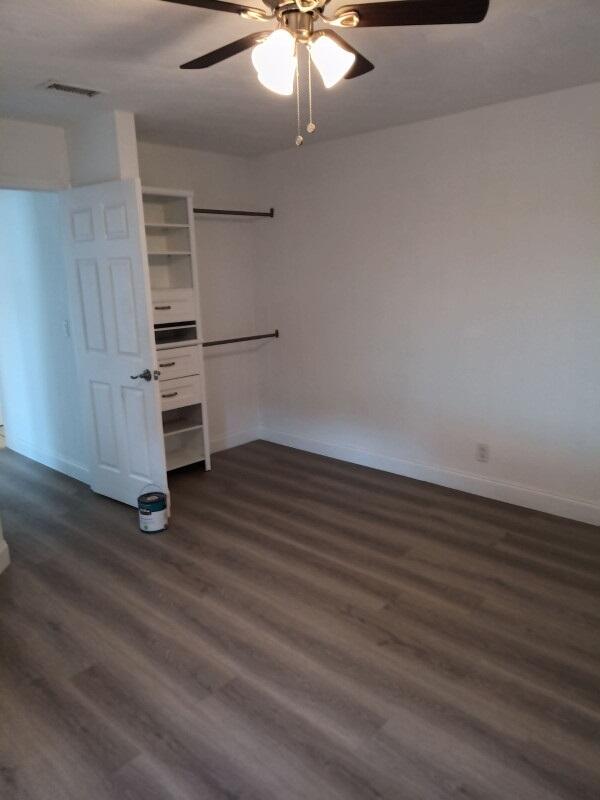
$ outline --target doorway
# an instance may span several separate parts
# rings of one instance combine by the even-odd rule
[[[5,440],[4,423],[1,402],[0,404],[0,450],[5,447]],[[1,391],[0,394],[1,397]]]
[[[2,425],[0,444],[48,466],[80,479],[85,475],[86,456],[73,343],[70,336],[69,308],[58,192],[0,189],[0,421]]]

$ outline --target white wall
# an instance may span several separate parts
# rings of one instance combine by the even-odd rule
[[[85,477],[85,448],[72,340],[66,336],[64,324],[68,317],[66,278],[62,246],[58,195],[51,193],[20,191],[0,191],[0,358],[1,400],[5,420],[7,447],[80,479]]]
[[[65,132],[62,127],[0,118],[0,187],[40,189],[61,189],[69,185],[69,170]]]
[[[219,339],[252,334],[256,331],[254,289],[256,276],[254,247],[256,236],[267,230],[270,221],[251,221],[232,218],[209,218],[196,216],[196,227],[204,340]],[[257,192],[249,160],[142,142],[139,146],[140,170],[143,184],[149,186],[193,190],[196,207],[227,208],[256,208]],[[243,344],[211,348],[204,350],[212,449],[218,450],[256,438],[258,423],[258,395],[257,358],[261,345]]]
[[[92,114],[78,123],[71,124],[66,128],[57,126],[10,119],[0,118],[0,187],[19,189],[59,190],[67,187],[122,178],[135,177],[139,174],[134,118],[131,112],[117,110]]]
[[[139,145],[140,171],[145,185],[193,189],[197,206],[277,207],[275,220],[197,219],[205,339],[222,338],[280,326],[282,339],[264,344],[206,350],[212,445],[216,450],[259,436],[544,510],[600,523],[599,305],[600,295],[600,83],[334,142],[308,141],[305,147],[254,161],[147,143]],[[66,151],[59,130],[37,137],[39,155],[51,140],[61,157],[45,176],[43,158],[17,169],[32,181],[64,181]],[[491,458],[487,465],[475,461],[476,444],[490,446]],[[7,165],[22,157],[27,148],[0,160],[0,183]]]
[[[118,110],[93,114],[66,129],[66,138],[68,151],[71,185],[77,186],[139,176],[134,117],[132,113]]]
[[[528,506],[600,523],[600,83],[334,142],[309,141],[302,149],[261,158],[254,167],[264,202],[276,206],[276,222],[261,239],[258,327],[281,327],[282,339],[263,351],[262,410],[266,438]],[[490,445],[491,459],[484,465],[475,459],[477,442]]]

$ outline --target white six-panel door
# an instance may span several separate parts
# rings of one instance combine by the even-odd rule
[[[63,223],[66,243],[72,330],[76,350],[88,444],[89,482],[94,491],[135,506],[137,497],[150,482],[167,491],[167,483],[155,349],[140,184],[136,178],[87,186],[63,191]],[[151,380],[132,377],[149,370]]]

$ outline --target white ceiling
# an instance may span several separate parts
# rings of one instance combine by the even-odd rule
[[[201,10],[155,0],[0,0],[0,116],[63,124],[101,108],[118,108],[135,111],[140,138],[202,149],[251,155],[292,146],[295,133],[295,100],[274,96],[258,84],[247,52],[204,71],[180,71],[179,64],[261,27],[232,15]],[[370,29],[343,32],[349,41],[377,65],[373,72],[328,90],[316,87],[314,102],[319,139],[334,138],[600,80],[600,0],[492,0],[487,19],[481,25]],[[59,95],[38,88],[49,79],[99,89],[107,94],[91,99]],[[348,0],[332,0],[331,10]]]

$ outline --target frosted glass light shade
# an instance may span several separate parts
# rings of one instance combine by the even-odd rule
[[[297,63],[295,52],[295,39],[289,32],[283,29],[277,29],[265,40],[254,47],[251,56],[253,65],[257,73],[260,83],[273,92],[283,95],[292,95],[294,87],[294,79]]]
[[[310,42],[310,49],[311,57],[321,75],[325,87],[329,89],[345,76],[355,62],[355,54],[348,51],[326,36],[318,35],[312,38]]]

